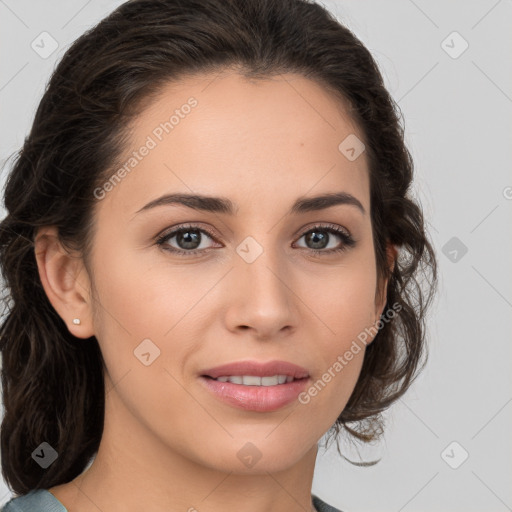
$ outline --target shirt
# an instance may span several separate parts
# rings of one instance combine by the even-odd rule
[[[61,502],[47,490],[42,489],[33,490],[26,494],[9,500],[2,508],[0,512],[68,512]],[[318,512],[343,512],[326,503],[316,496],[312,494],[312,503]]]

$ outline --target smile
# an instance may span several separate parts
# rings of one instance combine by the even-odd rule
[[[263,377],[247,375],[241,376],[220,376],[215,379],[220,382],[228,382],[241,385],[248,386],[273,386],[291,382],[295,379],[292,376],[282,375],[267,376]]]

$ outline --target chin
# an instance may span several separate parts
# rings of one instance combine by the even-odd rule
[[[297,436],[292,444],[284,442],[277,436],[271,442],[270,439],[252,440],[246,436],[242,439],[231,439],[228,445],[223,450],[210,453],[207,461],[203,459],[203,464],[222,472],[231,472],[237,474],[264,474],[284,471],[301,461],[316,444],[308,446]],[[219,443],[214,446],[219,447]]]

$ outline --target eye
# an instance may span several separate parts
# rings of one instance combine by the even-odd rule
[[[174,254],[186,256],[191,256],[206,252],[213,247],[202,246],[205,237],[209,238],[217,242],[213,234],[209,231],[196,225],[188,224],[190,225],[181,226],[157,238],[156,244],[165,250]],[[336,225],[317,225],[305,232],[300,239],[305,238],[306,243],[314,247],[303,247],[316,255],[326,256],[345,251],[355,246],[356,242],[347,230]],[[334,247],[329,247],[330,242],[334,242]],[[173,246],[175,243],[178,247]]]
[[[200,246],[205,234],[209,238],[214,239],[213,235],[208,231],[193,225],[185,225],[187,226],[182,226],[170,232],[159,237],[156,242],[159,246],[163,246],[164,250],[181,255],[193,255],[205,251],[206,248]],[[172,247],[167,247],[168,243],[174,238],[176,238],[175,244],[178,244],[178,248]]]
[[[305,247],[315,254],[322,255],[328,255],[341,252],[355,246],[356,242],[349,232],[339,226],[333,225],[317,225],[305,232],[301,238],[305,238],[306,244],[312,245],[314,247]],[[341,239],[341,243],[336,244],[335,240],[336,238]],[[334,247],[327,247],[332,242],[334,242]]]

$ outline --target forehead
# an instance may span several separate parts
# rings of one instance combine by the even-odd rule
[[[343,152],[346,145],[344,141],[363,140],[364,136],[346,111],[346,105],[318,83],[296,74],[284,74],[262,80],[249,80],[234,72],[225,72],[221,74],[198,75],[167,84],[143,109],[131,125],[130,141],[122,155],[115,171],[124,167],[123,177],[107,195],[105,202],[122,208],[127,215],[132,214],[146,202],[165,192],[191,192],[232,197],[236,204],[253,204],[263,198],[289,203],[298,196],[342,190],[355,195],[369,211],[368,171],[365,151],[353,161]]]

